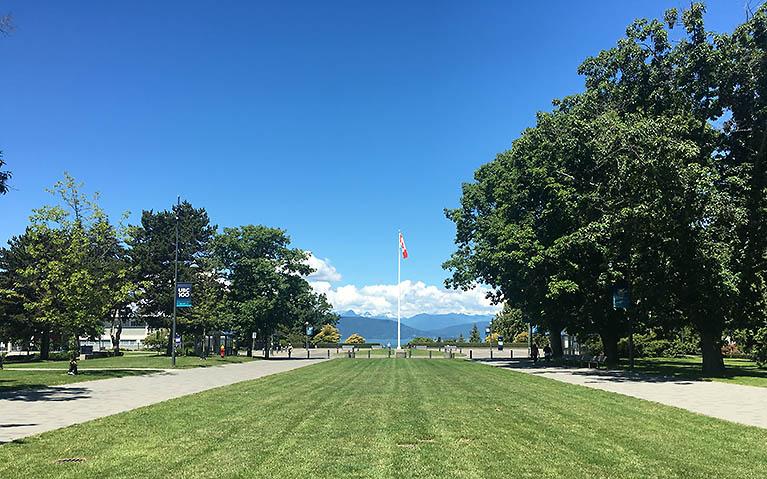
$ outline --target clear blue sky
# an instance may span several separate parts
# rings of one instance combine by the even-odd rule
[[[453,227],[441,210],[457,205],[461,183],[470,180],[475,169],[508,147],[521,130],[533,123],[536,111],[549,108],[551,99],[580,91],[583,81],[575,72],[582,59],[614,44],[634,17],[660,16],[667,7],[689,4],[684,1],[495,2],[439,1],[335,2],[63,1],[0,0],[0,12],[14,13],[17,32],[0,40],[0,146],[14,175],[12,192],[0,199],[0,242],[22,232],[32,208],[50,201],[44,190],[68,171],[102,194],[103,206],[114,216],[129,209],[135,222],[141,210],[169,208],[177,194],[206,209],[219,227],[256,223],[286,228],[297,245],[330,260],[343,277],[339,284],[363,285],[396,282],[396,230],[402,227],[411,253],[402,277],[440,286],[446,275],[440,266],[453,250]],[[744,19],[743,1],[709,1],[708,26],[716,30],[730,30]]]

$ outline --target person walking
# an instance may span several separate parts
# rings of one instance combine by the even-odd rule
[[[550,346],[550,345],[547,344],[544,348],[543,350],[545,359],[547,363],[550,362],[552,355],[552,350]]]
[[[533,343],[531,349],[531,360],[532,358],[534,364],[536,364],[539,356],[539,349],[536,343]]]

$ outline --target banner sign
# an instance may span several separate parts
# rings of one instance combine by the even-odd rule
[[[306,335],[308,336],[312,336],[313,334],[314,328],[312,326],[308,326],[310,327],[307,327]]]
[[[192,307],[192,283],[178,283],[176,289],[176,307]]]
[[[627,284],[616,284],[613,289],[613,308],[617,310],[618,309],[623,309],[625,310],[629,308],[631,302],[629,288]]]

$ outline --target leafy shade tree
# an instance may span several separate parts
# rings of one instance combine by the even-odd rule
[[[476,323],[475,324],[474,323],[470,332],[469,341],[471,343],[481,343],[481,338],[479,330]]]
[[[364,344],[366,341],[364,337],[356,333],[352,333],[344,342],[346,344]]]
[[[248,338],[255,332],[270,343],[271,336],[281,327],[291,330],[301,330],[306,322],[317,327],[326,323],[334,324],[337,319],[324,297],[314,293],[305,277],[313,271],[307,262],[307,254],[300,249],[290,248],[290,239],[284,230],[262,226],[249,225],[235,228],[226,228],[213,242],[213,260],[217,270],[227,283],[227,298],[233,326]],[[269,348],[265,347],[265,355],[268,359]]]
[[[527,330],[527,323],[523,322],[522,312],[518,309],[513,308],[506,304],[505,304],[502,310],[498,312],[493,320],[493,330],[508,341],[509,341],[520,333]]]
[[[72,338],[77,345],[81,336],[101,336],[105,322],[120,310],[136,300],[136,289],[121,237],[122,228],[113,226],[97,203],[98,195],[90,198],[80,191],[83,185],[66,173],[64,180],[57,182],[49,192],[58,197],[59,203],[34,210],[29,227],[23,238],[11,243],[11,252],[16,247],[15,258],[18,268],[14,272],[12,290],[23,297],[25,317],[29,320],[30,327],[40,333],[41,357],[47,358],[51,334],[55,333]]]
[[[24,304],[35,300],[35,290],[32,285],[26,283],[20,273],[34,261],[28,252],[32,245],[33,234],[28,229],[24,234],[11,238],[8,242],[8,246],[0,249],[0,337],[7,341],[22,341],[28,344],[34,337],[39,338],[51,328],[24,307]]]
[[[152,328],[170,328],[175,295],[173,290],[176,216],[178,218],[179,230],[178,281],[194,283],[195,307],[179,309],[177,316],[177,332],[182,333],[191,332],[202,333],[207,320],[216,315],[214,304],[220,304],[221,283],[215,283],[215,277],[206,259],[209,255],[209,246],[217,227],[211,224],[205,208],[195,208],[185,201],[169,210],[142,212],[141,224],[130,228],[128,242],[131,260],[135,266],[136,279],[144,282],[142,299],[138,306],[138,313]],[[173,339],[169,337],[166,352],[170,355]]]
[[[338,343],[340,340],[340,332],[337,327],[331,324],[326,324],[321,327],[319,332],[311,339],[314,344],[325,343]]]

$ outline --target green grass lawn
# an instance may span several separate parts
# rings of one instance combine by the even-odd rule
[[[0,370],[0,392],[13,390],[30,389],[37,389],[50,386],[102,379],[149,374],[153,371],[120,370],[118,369],[102,371],[94,371],[80,370],[78,375],[74,376],[67,375],[65,370],[61,371],[25,371],[9,369]]]
[[[357,358],[366,358],[368,354],[369,350],[372,357],[380,358],[383,357],[389,357],[388,349],[384,348],[382,349],[361,349],[357,351]],[[411,357],[418,357],[429,358],[429,351],[421,349],[411,349]],[[443,352],[439,351],[436,348],[432,350],[432,358],[443,358]],[[392,347],[391,356],[393,359],[395,356],[396,349]],[[456,357],[460,356],[456,350]]]
[[[747,359],[725,359],[726,371],[724,375],[713,377],[704,377],[701,370],[701,358],[696,356],[689,356],[681,358],[643,358],[635,360],[635,370],[647,374],[654,375],[673,376],[688,379],[700,379],[763,387],[767,387],[767,369],[759,368],[755,362]],[[621,361],[621,367],[628,368],[628,360]]]
[[[162,403],[0,446],[0,477],[29,478],[131,477],[222,478],[317,478],[341,477],[370,478],[658,478],[767,477],[767,430],[741,426],[628,397],[464,361],[353,360],[339,359]],[[81,463],[58,463],[66,458],[83,458]]]
[[[89,368],[153,368],[158,369],[171,368],[171,357],[154,353],[126,352],[124,356],[118,357],[101,358],[79,361],[78,366],[81,370]],[[244,356],[227,356],[223,359],[218,356],[211,356],[204,360],[194,356],[177,356],[177,368],[207,367],[249,361],[255,359]],[[68,369],[68,361],[37,361],[25,363],[6,363],[5,367],[9,369],[18,368],[53,368]]]

